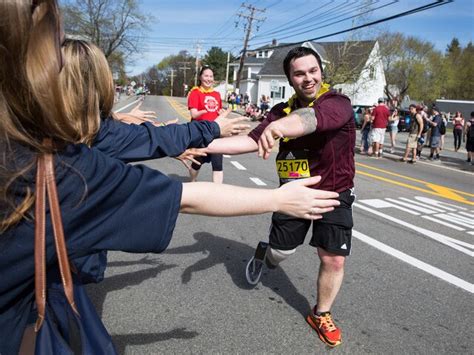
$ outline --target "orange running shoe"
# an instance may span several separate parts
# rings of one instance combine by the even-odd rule
[[[320,315],[315,315],[316,306],[315,309],[308,315],[306,319],[309,325],[317,332],[320,339],[326,344],[331,347],[336,347],[342,343],[341,330],[335,325],[330,312],[325,312]]]

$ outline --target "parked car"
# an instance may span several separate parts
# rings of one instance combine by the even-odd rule
[[[398,127],[398,131],[401,132],[405,132],[409,131],[411,118],[410,113],[407,111],[400,111],[400,117]]]
[[[363,108],[358,106],[353,106],[354,116],[356,129],[361,128],[363,121]]]

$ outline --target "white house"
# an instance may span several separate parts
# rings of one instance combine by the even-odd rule
[[[384,97],[385,77],[383,67],[380,56],[378,42],[374,41],[342,42],[306,42],[290,45],[277,45],[275,41],[268,45],[249,52],[245,62],[240,87],[240,93],[249,92],[252,102],[257,103],[262,95],[271,96],[271,106],[289,99],[294,92],[284,73],[283,66],[283,60],[290,49],[299,46],[310,47],[320,55],[325,69],[332,65],[332,72],[339,65],[344,65],[346,71],[351,72],[352,80],[345,80],[344,84],[335,85],[334,88],[349,96],[354,106],[369,106],[377,102],[378,97]],[[234,67],[234,82],[239,65],[239,61],[230,64]]]

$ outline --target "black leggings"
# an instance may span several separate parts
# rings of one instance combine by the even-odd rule
[[[454,147],[457,151],[459,149],[461,145],[462,135],[462,129],[453,129],[454,141]]]
[[[196,160],[198,161],[202,164],[211,162],[213,171],[223,171],[223,155],[221,154],[208,154],[207,156],[203,157],[197,157]],[[195,170],[200,170],[201,166],[194,163],[192,163],[192,168]]]

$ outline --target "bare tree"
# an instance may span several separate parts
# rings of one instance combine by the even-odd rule
[[[65,0],[62,9],[66,33],[84,37],[91,41],[100,47],[108,59],[115,53],[119,53],[126,58],[131,54],[138,52],[143,33],[146,29],[152,17],[141,12],[138,0]]]

